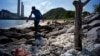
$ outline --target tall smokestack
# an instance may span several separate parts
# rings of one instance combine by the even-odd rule
[[[24,6],[22,1],[21,4],[21,17],[24,17]]]
[[[18,2],[17,13],[18,17],[20,17],[20,0],[18,0]]]

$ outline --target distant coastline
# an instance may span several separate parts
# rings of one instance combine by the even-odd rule
[[[18,17],[17,13],[13,13],[7,10],[3,9],[0,11],[0,20],[24,20],[28,17],[22,17],[20,16]]]

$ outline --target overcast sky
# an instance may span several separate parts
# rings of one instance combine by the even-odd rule
[[[36,8],[40,10],[42,14],[46,13],[48,11],[53,8],[61,7],[66,9],[67,10],[75,10],[75,9],[72,3],[73,3],[74,0],[20,0],[24,2],[24,6],[25,6],[24,10],[25,16],[29,16],[30,12],[31,12],[31,8],[32,6],[36,6]],[[5,9],[15,13],[17,12],[17,0],[0,0],[0,10]],[[93,7],[94,9],[93,5],[100,3],[100,1],[98,0],[92,0],[84,7],[84,11],[94,12],[92,11],[94,10]],[[84,1],[86,0],[82,0]]]

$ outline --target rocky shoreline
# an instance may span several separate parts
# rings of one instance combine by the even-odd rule
[[[34,36],[34,27],[27,27],[29,28],[19,29],[15,28],[5,29],[0,29],[0,51],[4,50],[4,54],[5,53],[9,51],[9,53],[11,53],[13,49],[19,47],[17,46],[23,45],[28,46],[33,44],[35,46],[37,45],[33,42],[35,41]],[[55,53],[57,50],[56,49],[61,50],[59,51],[63,50],[63,47],[59,46],[55,47],[57,46],[51,42],[55,41],[57,40],[53,40],[57,38],[56,37],[66,32],[67,30],[68,29],[73,26],[73,24],[71,21],[70,26],[67,22],[65,23],[57,23],[57,22],[53,24],[49,24],[45,26],[39,26],[40,28],[39,33],[42,35],[45,45],[41,47],[40,51],[41,49],[41,51],[44,50],[44,52],[42,53],[38,52],[36,52],[41,54],[37,54],[41,56],[42,55],[50,55],[50,56],[54,55],[54,56],[59,55]],[[61,52],[59,52],[59,54],[60,56]],[[53,46],[54,48],[54,49],[52,48]],[[46,49],[48,50],[45,50]]]
[[[62,23],[56,22],[52,24],[48,23],[48,25],[40,26],[39,27],[40,29],[38,33],[40,34],[43,39],[44,45],[41,45],[43,46],[37,44],[35,41],[34,36],[35,38],[34,33],[34,28],[33,26],[21,29],[19,28],[2,29],[0,29],[0,55],[3,54],[5,56],[15,56],[11,53],[14,51],[16,50],[14,49],[21,48],[25,50],[23,51],[26,51],[29,55],[30,56],[94,56],[99,55],[98,50],[99,52],[99,47],[97,46],[100,46],[95,44],[98,44],[94,41],[98,40],[99,41],[98,39],[91,38],[91,36],[95,36],[96,35],[91,35],[87,34],[87,38],[84,34],[82,37],[83,45],[83,50],[81,51],[76,51],[74,48],[74,23],[72,22],[66,22]],[[93,47],[96,46],[95,48]]]

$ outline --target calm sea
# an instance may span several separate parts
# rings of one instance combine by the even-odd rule
[[[0,20],[0,28],[4,28],[11,27],[18,25],[20,25],[26,23],[26,20]]]

